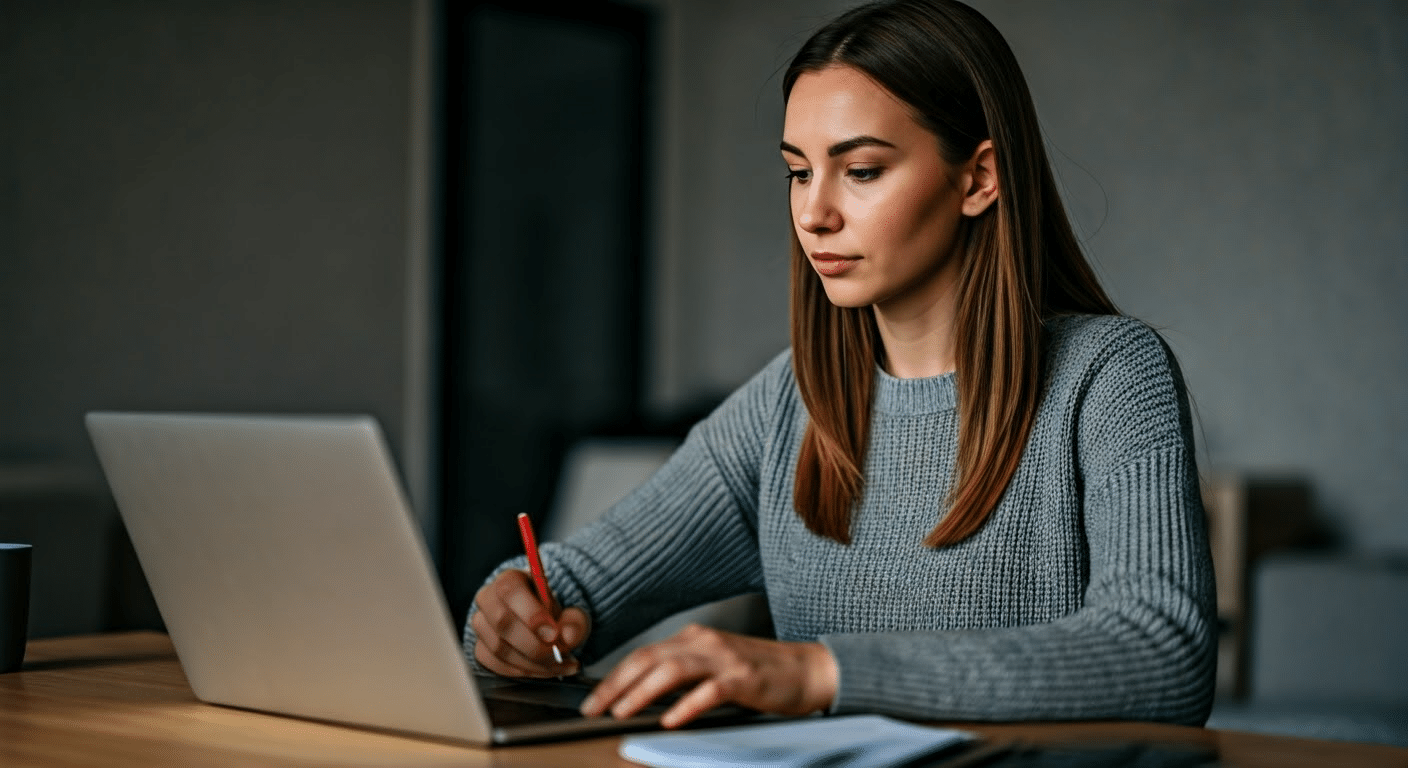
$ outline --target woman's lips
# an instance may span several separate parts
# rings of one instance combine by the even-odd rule
[[[857,256],[844,256],[837,254],[825,252],[811,253],[811,259],[815,268],[820,274],[828,276],[839,276],[851,270],[861,259]]]

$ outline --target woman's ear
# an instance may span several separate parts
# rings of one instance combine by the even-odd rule
[[[963,178],[965,182],[964,193],[961,209],[964,216],[975,217],[983,213],[999,197],[999,186],[995,152],[992,141],[988,139],[981,142],[965,165]]]

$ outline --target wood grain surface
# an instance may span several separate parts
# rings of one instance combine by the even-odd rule
[[[0,766],[244,766],[569,766],[573,768],[621,767],[635,765],[617,757],[618,736],[540,745],[485,749],[204,704],[194,698],[166,635],[151,633],[126,633],[32,641],[22,671],[0,676]],[[1408,750],[1383,746],[1287,738],[1145,723],[1083,722],[1079,723],[943,724],[975,731],[992,743],[1088,748],[1126,744],[1171,744],[1215,750],[1221,765],[1242,768],[1320,768],[1324,766],[1408,768]]]

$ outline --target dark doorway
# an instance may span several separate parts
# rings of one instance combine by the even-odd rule
[[[514,516],[527,511],[541,525],[550,506],[563,451],[576,437],[637,422],[641,411],[647,68],[651,22],[645,10],[604,2],[538,3],[483,2],[445,5],[445,243],[443,277],[440,569],[454,618],[462,622],[475,590],[496,563],[519,552]]]

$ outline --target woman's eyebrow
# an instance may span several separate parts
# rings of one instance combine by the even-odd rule
[[[836,157],[863,146],[873,146],[895,148],[894,144],[879,138],[866,135],[862,135],[839,142],[829,147],[827,153],[829,157]],[[783,140],[780,145],[780,150],[806,159],[805,152]]]

